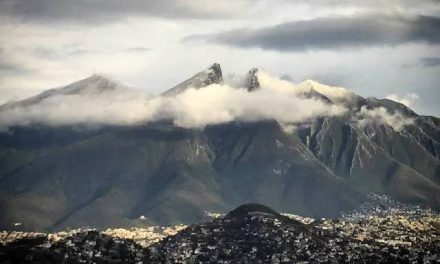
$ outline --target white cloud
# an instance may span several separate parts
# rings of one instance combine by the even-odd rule
[[[389,113],[386,108],[382,107],[372,108],[374,109],[369,109],[364,105],[357,114],[356,112],[355,120],[360,126],[364,126],[373,123],[386,124],[392,127],[395,131],[399,132],[406,126],[414,123],[414,119],[404,116],[401,112],[396,112],[392,114]]]
[[[292,124],[280,123],[280,125],[283,130],[286,134],[292,134],[296,131],[298,127],[297,126]]]
[[[343,114],[345,110],[342,106],[329,105],[317,100],[299,98],[294,91],[287,93],[283,93],[268,89],[262,89],[255,92],[249,93],[244,89],[238,89],[225,85],[212,85],[198,90],[192,89],[170,101],[169,104],[175,124],[185,127],[202,127],[208,124],[216,124],[234,121],[252,121],[274,119],[284,123],[292,123],[301,122],[321,116],[330,116]]]
[[[130,125],[152,117],[148,115],[154,107],[154,103],[148,103],[146,94],[133,90],[122,91],[116,91],[99,95],[89,94],[61,95],[50,97],[34,105],[10,108],[4,109],[0,117],[0,128],[4,129],[10,126],[19,125],[45,124],[49,126],[79,124],[93,125],[111,124]]]
[[[294,89],[277,89],[280,80],[273,77],[273,82],[265,81],[263,89],[248,93],[247,89],[215,84],[199,89],[192,88],[174,97],[160,97],[149,98],[140,91],[118,90],[97,95],[93,94],[60,95],[51,97],[34,105],[4,109],[0,117],[0,126],[4,129],[11,126],[18,125],[44,124],[51,125],[68,125],[73,124],[96,125],[104,124],[115,125],[130,125],[161,120],[172,120],[176,126],[188,128],[202,128],[207,125],[218,124],[234,121],[276,120],[282,123],[298,123],[313,119],[319,116],[329,116],[342,115],[346,110],[343,106],[330,105],[318,100],[299,97]]]
[[[396,94],[390,94],[385,97],[385,98],[398,102],[407,106],[407,107],[411,107],[416,101],[420,99],[420,98],[417,94],[413,93],[406,93],[405,95],[401,96],[400,96]]]

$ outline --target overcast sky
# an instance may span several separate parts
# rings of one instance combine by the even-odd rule
[[[225,75],[246,72],[253,67],[260,67],[275,75],[289,78],[296,82],[311,79],[327,84],[349,88],[363,96],[388,97],[406,102],[419,113],[440,116],[440,0],[434,0],[358,0],[295,0],[238,0],[222,1],[200,0],[94,0],[0,0],[0,103],[33,95],[45,89],[56,87],[87,77],[95,72],[105,74],[127,84],[155,93],[165,90],[215,62],[221,63]]]

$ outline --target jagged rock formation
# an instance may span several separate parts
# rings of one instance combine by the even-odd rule
[[[248,83],[247,90],[250,92],[256,90],[260,88],[260,84],[257,76],[258,70],[258,68],[251,68],[253,69],[249,70],[247,83]]]

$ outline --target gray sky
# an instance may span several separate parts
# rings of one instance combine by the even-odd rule
[[[221,1],[199,0],[134,0],[130,1],[108,0],[0,0],[0,103],[33,95],[45,89],[63,85],[86,77],[96,72],[105,74],[130,85],[156,93],[171,87],[214,62],[220,62],[226,75],[233,73],[243,74],[250,68],[258,66],[275,75],[283,76],[297,82],[307,79],[312,79],[327,84],[346,87],[364,96],[389,97],[406,101],[419,113],[440,116],[440,0],[367,0],[363,1],[307,0],[292,1],[284,0],[239,0]]]

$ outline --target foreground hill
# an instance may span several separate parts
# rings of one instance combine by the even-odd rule
[[[13,263],[179,263],[288,263],[296,262],[327,263],[438,263],[440,244],[440,216],[434,212],[418,207],[408,206],[397,203],[384,196],[371,196],[373,202],[363,204],[362,209],[351,213],[340,219],[319,220],[308,224],[291,219],[302,219],[298,216],[284,216],[263,205],[257,204],[244,204],[224,216],[211,221],[192,225],[151,245],[148,240],[156,237],[135,236],[140,230],[132,232],[134,240],[121,238],[116,231],[103,233],[93,230],[54,234],[20,234],[23,238],[8,242],[0,240],[0,262]],[[141,248],[140,243],[147,246]]]
[[[394,208],[394,213],[369,214],[358,217],[356,221],[351,221],[347,219],[316,221],[308,225],[304,224],[281,215],[262,205],[249,204],[241,206],[223,217],[210,222],[193,225],[173,236],[167,238],[149,248],[149,259],[154,263],[174,263],[178,262],[199,263],[292,263],[300,262],[317,263],[406,263],[416,261],[430,263],[436,263],[440,247],[438,223],[439,219],[437,215],[431,215],[429,211],[417,210],[412,209]],[[373,206],[377,213],[378,208]]]
[[[12,126],[0,133],[0,228],[8,230],[60,230],[70,227],[95,227],[99,228],[141,226],[148,223],[164,225],[183,223],[190,224],[207,218],[206,212],[225,212],[244,203],[264,203],[278,211],[316,217],[336,217],[341,211],[355,208],[368,199],[364,194],[370,192],[388,194],[401,201],[424,204],[436,209],[440,209],[440,120],[434,117],[420,116],[405,106],[393,101],[362,97],[348,90],[307,81],[293,87],[301,97],[317,99],[326,105],[339,105],[347,108],[347,113],[339,116],[320,117],[293,124],[282,124],[271,119],[248,122],[235,121],[198,128],[180,128],[167,119],[133,125],[100,125],[68,124],[56,125],[28,122]],[[126,87],[100,76],[92,77],[23,101],[8,104],[0,107],[2,114],[33,112],[38,105],[69,100],[71,95],[99,100],[121,94]],[[160,96],[168,98],[184,93],[189,88],[203,89],[206,85],[221,84],[223,80],[220,66],[216,64]],[[247,92],[256,93],[267,85],[257,69],[252,69],[247,79]],[[296,128],[286,130],[286,125]]]

